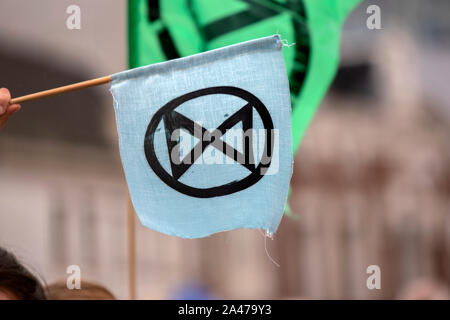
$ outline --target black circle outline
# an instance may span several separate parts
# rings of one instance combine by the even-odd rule
[[[219,86],[215,87],[210,87],[191,92],[178,97],[170,101],[158,110],[151,119],[146,132],[144,142],[144,149],[147,160],[150,166],[159,178],[170,187],[184,194],[195,197],[202,198],[208,198],[222,196],[234,193],[245,189],[251,186],[260,180],[264,175],[261,169],[270,167],[273,153],[273,141],[271,144],[270,156],[267,152],[268,144],[268,134],[265,134],[264,155],[268,155],[269,160],[265,165],[260,162],[255,171],[243,179],[226,184],[214,187],[201,189],[184,184],[173,178],[161,165],[155,153],[154,144],[154,135],[157,128],[163,117],[167,112],[171,112],[185,102],[199,97],[214,94],[224,94],[233,95],[241,98],[252,104],[259,114],[263,123],[265,129],[272,134],[274,128],[271,116],[264,104],[255,96],[249,92],[240,88],[229,86]]]

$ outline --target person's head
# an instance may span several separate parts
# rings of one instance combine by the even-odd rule
[[[14,255],[0,246],[0,300],[45,300],[46,298],[43,287],[39,280],[26,268],[20,263]]]
[[[51,300],[114,300],[116,299],[112,293],[107,289],[101,285],[94,283],[82,280],[80,289],[68,289],[66,282],[60,281],[54,283],[48,286],[46,290],[48,299]]]
[[[402,300],[446,300],[450,299],[450,293],[446,286],[442,283],[434,279],[430,278],[422,278],[411,281],[403,288],[398,295],[398,298]]]

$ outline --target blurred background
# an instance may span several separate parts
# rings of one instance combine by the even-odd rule
[[[341,62],[337,76],[312,123],[296,156],[290,201],[292,214],[285,216],[273,240],[267,239],[257,230],[239,230],[217,234],[203,239],[185,240],[164,235],[141,226],[136,218],[137,272],[137,299],[154,299],[193,296],[238,299],[306,298],[357,299],[450,298],[450,92],[448,88],[450,69],[450,2],[445,0],[403,0],[389,1],[362,1],[345,24],[342,36]],[[127,188],[119,157],[112,101],[107,85],[26,103],[0,133],[0,245],[12,250],[28,266],[50,283],[67,278],[66,267],[73,264],[81,266],[82,279],[95,280],[108,288],[119,298],[128,298],[127,233]],[[50,0],[1,0],[0,5],[0,87],[7,87],[16,96],[118,72],[127,69],[126,1]],[[375,3],[381,7],[381,30],[368,30],[366,7]],[[81,30],[68,30],[66,8],[73,3],[81,7]],[[369,290],[366,285],[368,265],[378,265],[381,270],[381,290]],[[281,267],[276,266],[266,254],[265,240],[269,254]]]

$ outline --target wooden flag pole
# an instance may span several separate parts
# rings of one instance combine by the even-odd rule
[[[127,229],[128,239],[128,271],[129,293],[129,300],[136,300],[136,255],[135,232],[135,214],[133,206],[130,195],[128,193],[128,202],[127,219],[128,231]]]
[[[105,84],[111,82],[111,76],[102,77],[81,82],[69,85],[56,88],[35,93],[15,98],[11,99],[9,103],[10,105],[15,104],[19,104],[23,102],[44,98],[50,96],[56,95],[67,92],[83,89],[89,87]]]

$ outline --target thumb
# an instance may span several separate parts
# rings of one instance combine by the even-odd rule
[[[8,105],[8,101],[7,103],[6,100],[1,100],[0,98],[0,116],[4,115],[4,113],[6,113]]]
[[[10,98],[10,95],[8,90],[4,88],[1,88],[0,91],[0,115],[2,115],[6,112]]]

